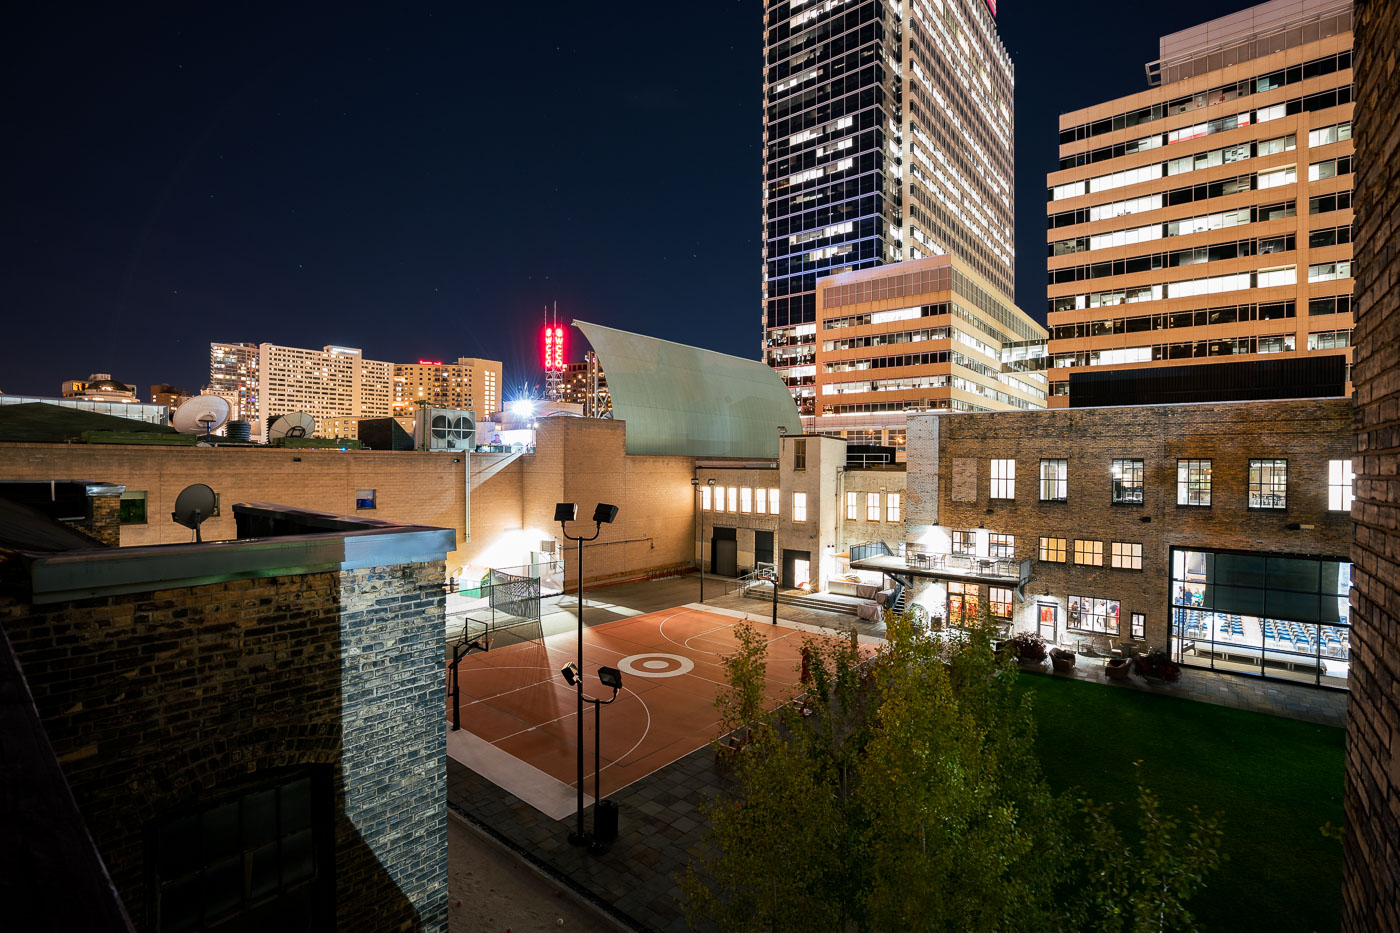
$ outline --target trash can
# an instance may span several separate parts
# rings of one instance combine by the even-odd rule
[[[603,845],[609,845],[617,839],[619,823],[619,807],[616,802],[609,800],[603,800],[597,805],[594,822],[594,841]]]

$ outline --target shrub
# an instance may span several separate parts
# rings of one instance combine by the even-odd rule
[[[1006,644],[1019,660],[1031,662],[1043,662],[1047,655],[1047,645],[1044,638],[1034,632],[1021,632],[1009,639]]]
[[[1137,675],[1145,678],[1152,677],[1159,678],[1167,682],[1175,682],[1179,679],[1181,672],[1180,666],[1171,660],[1166,651],[1162,649],[1156,649],[1134,658],[1133,670]]]

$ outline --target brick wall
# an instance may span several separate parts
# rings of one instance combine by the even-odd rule
[[[1400,367],[1400,254],[1396,254],[1400,203],[1400,75],[1400,1],[1368,0],[1357,4],[1355,58],[1356,92],[1355,366],[1354,371],[1357,497],[1352,511],[1357,527],[1351,555],[1354,563],[1352,671],[1348,727],[1343,929],[1350,931],[1400,931],[1400,597],[1397,593],[1400,529]]]
[[[841,525],[841,540],[838,551],[853,545],[883,540],[896,554],[905,539],[906,524],[903,518],[907,513],[906,472],[902,469],[847,469],[842,478],[842,494],[839,500],[839,514]],[[887,521],[887,494],[901,495],[901,521],[893,523]],[[879,521],[872,522],[867,519],[867,493],[879,493],[881,505]],[[846,495],[856,493],[856,519],[848,518]]]
[[[337,928],[345,931],[446,930],[445,723],[442,704],[442,562],[282,576],[30,607],[10,586],[0,598],[0,619],[23,667],[41,717],[95,842],[138,928],[147,930],[144,844],[149,825],[178,809],[216,800],[251,777],[289,766],[329,765],[334,771]]]
[[[1346,558],[1352,527],[1346,512],[1328,512],[1328,462],[1350,457],[1350,404],[1347,399],[916,416],[910,419],[911,438],[924,420],[941,421],[941,459],[953,479],[942,483],[938,514],[943,528],[1015,534],[1015,558],[1033,560],[1033,582],[1027,590],[1038,595],[1048,588],[1060,600],[1070,594],[1120,600],[1125,635],[1130,612],[1146,614],[1146,644],[1166,644],[1170,548],[1191,546]],[[1287,509],[1276,512],[1247,509],[1248,460],[1272,457],[1288,460]],[[1208,509],[1177,506],[1177,458],[1212,459],[1212,504]],[[1081,566],[1038,561],[1040,536],[1064,538],[1072,551],[1075,538],[1103,542],[1103,567]],[[1110,505],[1112,459],[1135,458],[1144,460],[1145,492],[1143,505]],[[1039,502],[1038,475],[1041,458],[1068,460],[1068,496],[1065,502]],[[1016,460],[1014,500],[990,499],[990,462],[994,457]],[[1111,569],[1111,543],[1116,541],[1143,544],[1142,571]],[[928,472],[910,459],[910,489],[929,485]]]

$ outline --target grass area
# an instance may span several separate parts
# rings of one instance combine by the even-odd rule
[[[1141,761],[1142,782],[1161,797],[1165,812],[1180,819],[1194,802],[1205,813],[1223,812],[1227,861],[1191,905],[1199,919],[1211,930],[1337,930],[1341,921],[1341,843],[1320,833],[1322,824],[1342,825],[1344,730],[1123,688],[1030,674],[1019,680],[1034,693],[1040,757],[1047,780],[1056,792],[1077,786],[1098,803],[1113,803],[1116,822],[1128,834],[1135,830],[1137,770],[1132,762]]]

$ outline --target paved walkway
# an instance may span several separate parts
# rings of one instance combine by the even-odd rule
[[[611,795],[620,806],[620,838],[608,854],[594,855],[567,842],[574,820],[554,821],[452,759],[448,760],[448,805],[529,862],[542,869],[634,930],[679,933],[689,930],[680,901],[680,877],[689,862],[706,853],[702,807],[720,791],[725,779],[709,748],[703,748]],[[1134,677],[1119,688],[1143,690],[1337,726],[1345,725],[1346,694],[1303,686],[1186,669],[1179,684],[1151,686]],[[692,602],[698,598],[698,578],[688,577],[647,583],[626,584],[589,591],[584,612],[586,626]],[[779,618],[843,631],[857,621],[849,616],[779,604]],[[707,586],[707,606],[751,614],[755,621],[767,620],[770,609],[762,602],[735,596],[714,598],[720,587],[712,580]],[[546,610],[546,632],[576,624],[573,598],[560,598]],[[1100,661],[1081,659],[1074,672],[1075,679],[1107,681]],[[883,625],[856,623],[862,635],[883,635]]]

